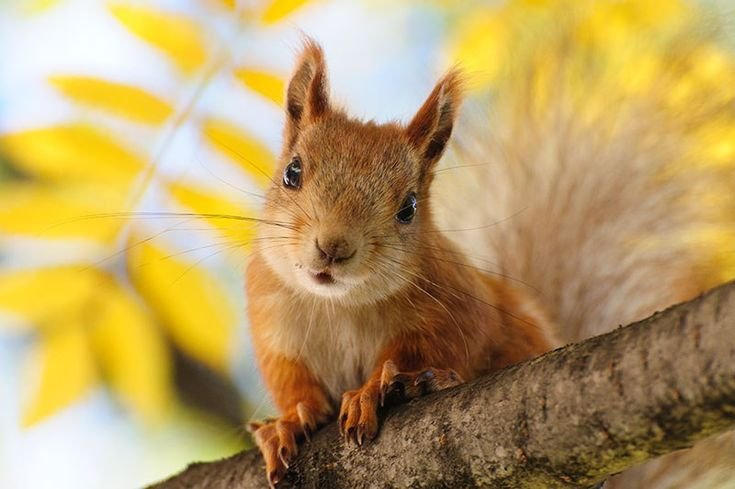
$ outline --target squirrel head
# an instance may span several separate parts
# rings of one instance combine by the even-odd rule
[[[273,183],[267,193],[264,217],[272,223],[262,230],[261,253],[284,282],[296,291],[314,295],[338,298],[344,303],[358,304],[378,301],[415,281],[428,236],[434,230],[429,205],[429,189],[435,167],[449,140],[461,97],[461,81],[458,71],[452,70],[439,81],[424,103],[408,124],[364,122],[351,117],[330,102],[323,51],[313,40],[306,40],[287,90],[284,142]]]

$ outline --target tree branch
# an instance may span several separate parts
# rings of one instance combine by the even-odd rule
[[[548,353],[542,357],[389,411],[383,418],[379,437],[362,448],[344,445],[333,423],[320,431],[310,443],[306,443],[282,487],[356,488],[369,487],[490,487],[511,488],[540,487],[587,487],[644,460],[692,445],[695,441],[735,427],[735,282],[630,326]],[[267,487],[263,465],[258,451],[248,451],[218,462],[193,464],[180,474],[154,486],[159,489],[201,487],[214,488]]]

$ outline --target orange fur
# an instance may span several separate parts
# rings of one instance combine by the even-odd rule
[[[247,271],[249,314],[254,344],[261,371],[282,417],[256,429],[256,439],[263,452],[271,485],[279,481],[305,429],[297,410],[306,411],[316,424],[325,423],[340,409],[340,425],[346,437],[360,444],[377,435],[377,408],[395,378],[421,379],[425,369],[432,369],[427,391],[444,387],[460,377],[467,380],[541,354],[553,346],[550,324],[533,300],[501,278],[490,276],[471,266],[467,258],[435,227],[431,210],[430,186],[434,169],[449,139],[461,96],[459,75],[452,71],[441,80],[408,126],[358,121],[331,107],[326,90],[326,69],[320,48],[310,40],[305,47],[288,90],[284,149],[273,185],[268,191],[260,244],[253,252]],[[303,170],[301,188],[284,188],[280,174],[296,160]],[[400,223],[394,218],[412,191],[417,197],[417,212],[411,223]]]

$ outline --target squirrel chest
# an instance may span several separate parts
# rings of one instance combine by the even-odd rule
[[[269,343],[272,349],[290,358],[297,358],[305,364],[316,379],[320,381],[334,403],[338,403],[343,393],[361,386],[369,376],[374,368],[381,349],[392,336],[395,329],[384,320],[377,307],[358,308],[344,308],[334,303],[317,299],[313,301],[304,301],[300,308],[293,308],[277,313]]]

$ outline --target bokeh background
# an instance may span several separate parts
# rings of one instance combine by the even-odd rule
[[[304,33],[314,37],[325,47],[333,93],[357,115],[383,121],[410,118],[443,70],[457,62],[470,74],[471,101],[480,115],[513,86],[514,70],[538,69],[534,111],[562,84],[574,94],[582,117],[604,109],[609,100],[591,98],[576,74],[593,72],[596,84],[606,84],[616,93],[649,95],[662,73],[671,78],[658,102],[674,116],[718,107],[692,130],[689,162],[719,175],[704,203],[719,215],[718,225],[703,226],[701,235],[689,237],[702,249],[702,264],[712,285],[735,275],[735,108],[721,102],[735,98],[735,8],[730,1],[643,0],[574,2],[557,0],[471,1],[188,0],[21,0],[0,2],[0,487],[137,487],[170,475],[191,461],[219,458],[249,446],[243,423],[272,412],[257,375],[248,338],[242,273],[254,227],[238,217],[257,216],[280,143],[284,86]],[[542,75],[559,59],[543,46],[558,46],[560,39],[583,47],[564,80]],[[672,60],[669,45],[682,41],[683,47]]]

